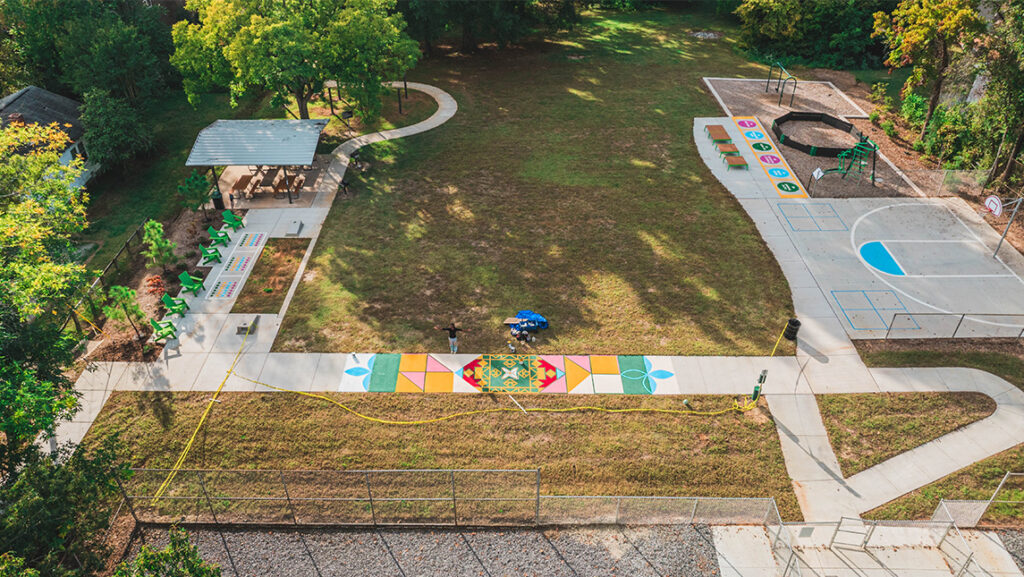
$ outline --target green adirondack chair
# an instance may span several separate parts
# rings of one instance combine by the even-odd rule
[[[170,314],[177,314],[183,317],[185,315],[185,311],[190,308],[184,299],[175,298],[165,293],[161,298],[161,301]]]
[[[202,264],[206,264],[212,262],[220,263],[222,256],[219,250],[213,246],[207,247],[200,245],[202,256]]]
[[[207,231],[210,236],[211,240],[211,246],[218,245],[224,246],[226,247],[230,241],[229,235],[225,232],[216,230],[211,226],[209,226]]]
[[[197,295],[200,291],[205,289],[202,277],[195,277],[190,275],[186,272],[181,272],[178,277],[184,291]]]
[[[157,321],[154,319],[150,319],[150,323],[154,331],[153,340],[157,341],[170,338],[171,339],[176,339],[176,329],[170,321]]]
[[[241,228],[244,228],[244,224],[242,220],[238,217],[228,210],[221,213],[224,220],[225,225],[229,227],[232,231],[236,231]]]

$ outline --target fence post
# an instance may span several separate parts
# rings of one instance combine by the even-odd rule
[[[960,327],[963,322],[966,315],[962,314],[960,319],[954,330],[951,338],[955,338],[958,331]]]
[[[539,525],[540,513],[540,469],[536,469],[536,487],[535,496],[536,500],[535,509],[535,525]]]
[[[695,498],[691,514],[690,524],[692,525],[694,523],[696,511],[698,506],[699,500],[699,498]]]
[[[371,486],[369,478],[369,472],[364,472],[364,476],[371,510],[371,514],[373,525],[377,527],[377,520],[376,518]]]
[[[286,481],[283,474],[283,470],[279,470],[279,474],[286,497],[289,509],[292,515],[294,524],[298,525],[297,514],[290,498],[290,494],[288,490]]]
[[[213,506],[206,489],[203,479],[203,473],[200,471],[195,471],[200,484],[203,494],[208,505],[216,527],[220,536],[226,553],[229,559],[229,561],[236,576],[240,575],[234,562],[227,542],[220,525]]]
[[[615,522],[615,526],[619,524],[620,516],[621,501],[622,497],[617,495],[616,500]]]
[[[456,491],[455,480],[455,473],[454,469],[449,471],[450,473],[450,481],[451,487],[452,501],[453,521],[456,527],[458,526],[457,509]]]

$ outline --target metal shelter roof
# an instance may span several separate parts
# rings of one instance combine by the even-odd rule
[[[329,121],[325,119],[304,120],[288,119],[271,119],[267,120],[218,120],[200,131],[185,164],[189,166],[250,166],[255,165],[278,166],[302,166],[312,164],[320,135]]]

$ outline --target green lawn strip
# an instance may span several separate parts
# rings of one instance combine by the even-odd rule
[[[989,500],[1007,471],[1018,472],[1024,471],[1024,444],[992,456],[866,513],[863,517],[873,519],[929,519],[942,499],[959,500]],[[987,523],[1002,525],[1024,526],[1024,510],[1019,506],[1006,505],[1000,506],[994,505],[982,520]],[[1018,490],[1014,499],[1024,498],[1024,493]]]
[[[311,239],[301,238],[271,238],[267,242],[235,302],[232,308],[231,313],[257,313],[278,314],[303,257]]]
[[[819,395],[817,399],[824,423],[844,477],[849,477],[900,454],[992,414],[996,408],[995,401],[981,393],[959,393],[900,393]]]
[[[919,349],[913,350],[865,350],[861,347],[861,355],[868,367],[963,367],[980,369],[998,376],[1020,388],[1024,388],[1024,357],[1004,352],[977,350],[960,351]]]
[[[362,156],[374,166],[368,173],[351,173],[353,197],[335,202],[311,258],[309,277],[300,284],[273,349],[279,351],[444,351],[445,342],[432,327],[455,319],[473,331],[459,336],[466,351],[501,351],[507,334],[500,321],[526,307],[548,316],[552,325],[534,346],[535,352],[635,354],[768,354],[793,306],[785,277],[744,210],[704,167],[692,139],[693,117],[723,114],[700,80],[702,76],[761,75],[765,70],[736,56],[731,39],[701,41],[688,34],[707,25],[691,15],[655,11],[640,15],[611,13],[587,18],[576,31],[510,51],[424,60],[409,77],[448,90],[459,103],[459,112],[444,125],[427,133],[368,146]]]
[[[184,466],[188,468],[300,469],[541,468],[542,494],[569,495],[660,495],[730,497],[775,497],[784,520],[802,518],[786,472],[777,433],[766,407],[745,414],[729,413],[714,417],[643,413],[613,414],[586,412],[524,415],[502,395],[326,394],[330,397],[370,416],[407,420],[425,419],[465,411],[510,407],[516,411],[462,417],[435,424],[402,426],[376,424],[353,416],[326,401],[284,393],[222,393]],[[133,467],[170,467],[191,435],[210,396],[206,393],[116,392],[106,404],[85,441],[87,447],[107,435],[119,434]],[[640,396],[590,396],[585,399],[566,396],[529,395],[516,399],[526,407],[570,407],[589,404],[609,408],[643,407],[684,409],[681,398]],[[689,397],[699,411],[730,407],[734,398],[723,396]]]

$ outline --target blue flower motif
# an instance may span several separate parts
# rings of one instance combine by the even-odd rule
[[[364,390],[368,391],[369,387],[370,379],[372,375],[372,371],[376,355],[372,355],[368,360],[366,367],[356,366],[345,370],[344,373],[356,377],[363,376],[362,383]]]
[[[656,370],[652,370],[653,366],[650,360],[644,356],[646,371],[642,371],[637,369],[629,369],[620,373],[620,376],[625,379],[640,380],[642,385],[648,394],[654,394],[657,387],[656,380],[668,378],[674,376],[674,372],[660,369]]]

